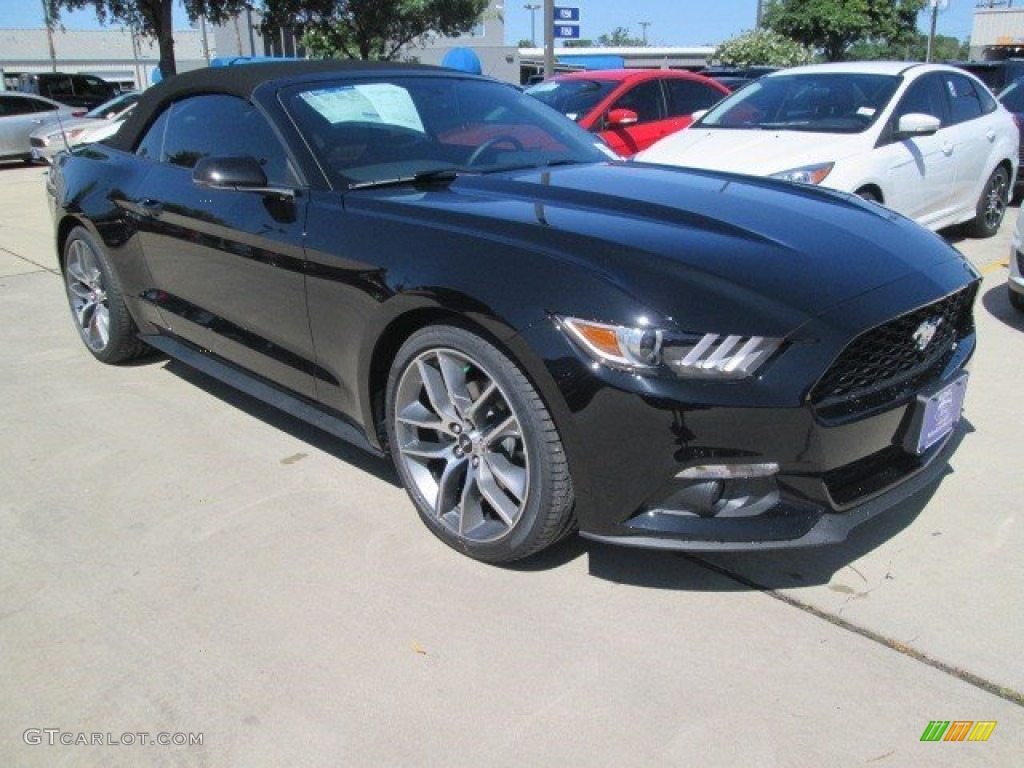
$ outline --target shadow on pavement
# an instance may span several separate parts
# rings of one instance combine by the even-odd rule
[[[1003,282],[988,289],[982,296],[981,303],[989,314],[1012,328],[1019,330],[1024,330],[1024,313],[1017,310],[1011,305],[1006,284]]]

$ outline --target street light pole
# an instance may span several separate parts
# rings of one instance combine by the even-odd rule
[[[535,19],[535,12],[542,7],[539,3],[527,3],[522,6],[530,12],[531,20],[531,45],[536,48]]]
[[[639,21],[638,23],[642,29],[642,35],[643,45],[646,46],[647,44],[647,27],[653,23],[649,21]]]
[[[553,76],[555,67],[554,46],[554,0],[544,0],[544,75],[545,79],[549,79]]]
[[[939,0],[930,0],[931,8],[931,16],[929,38],[928,36],[926,55],[926,62],[931,62],[932,60],[937,21],[937,17],[939,9]]]

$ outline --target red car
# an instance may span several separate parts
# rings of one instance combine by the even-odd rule
[[[589,71],[560,75],[528,88],[526,92],[574,120],[585,128],[599,134],[615,152],[627,158],[648,147],[660,139],[689,125],[695,112],[709,108],[730,93],[729,89],[712,79],[681,70],[622,69],[617,70]]]

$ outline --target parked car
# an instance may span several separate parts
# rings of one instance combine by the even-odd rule
[[[731,67],[719,65],[707,67],[699,71],[700,75],[713,79],[733,91],[738,89],[766,75],[779,70],[781,67],[767,66]]]
[[[902,217],[848,195],[778,181],[609,160],[590,134],[512,86],[469,74],[411,64],[319,61],[190,71],[148,89],[122,130],[105,142],[57,156],[48,178],[56,249],[76,330],[97,360],[117,364],[155,348],[380,456],[389,453],[424,525],[455,550],[485,561],[508,561],[540,550],[577,529],[590,538],[645,547],[715,549],[771,548],[833,542],[943,474],[976,342],[972,311],[980,277],[953,247]]]
[[[1024,159],[1024,76],[1012,82],[999,92],[997,98],[1002,105],[1010,112],[1017,126],[1019,142],[1018,157],[1019,161]],[[1018,193],[1024,184],[1023,174],[1018,172],[1015,188]]]
[[[17,89],[21,92],[40,95],[69,106],[92,109],[113,98],[119,91],[114,85],[94,75],[56,72],[22,73],[19,78]]]
[[[664,139],[636,157],[637,161],[734,171],[826,186],[881,203],[934,230],[969,221],[972,235],[986,238],[998,231],[1018,169],[1018,131],[1012,117],[978,79],[949,66],[885,62],[854,62],[794,68],[765,76],[719,104],[686,131]]]
[[[33,132],[30,137],[32,160],[49,163],[58,152],[71,147],[104,139],[114,134],[133,111],[140,94],[135,90],[120,95],[88,112],[82,117],[43,126]]]
[[[586,129],[599,134],[617,155],[629,157],[660,139],[691,124],[693,113],[710,107],[729,93],[729,89],[713,80],[684,71],[670,70],[628,70],[624,69],[576,72],[557,76],[527,89],[526,93],[564,114]]]
[[[1009,264],[1008,291],[1009,299],[1013,307],[1024,313],[1024,218],[1018,215],[1013,235]]]
[[[997,93],[1015,80],[1024,76],[1024,59],[1018,58],[999,59],[976,61],[963,61],[945,62],[950,65],[970,73],[982,81],[992,92]]]
[[[71,119],[75,110],[45,98],[13,92],[0,92],[0,160],[18,160],[31,161],[30,135],[41,126],[56,120],[58,115],[63,119]]]

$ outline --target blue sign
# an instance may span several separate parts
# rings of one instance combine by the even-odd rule
[[[554,11],[554,20],[556,24],[567,22],[579,23],[580,19],[580,11],[579,7],[563,7],[555,6]]]
[[[580,39],[580,28],[578,25],[566,24],[555,24],[554,29],[554,39]]]

